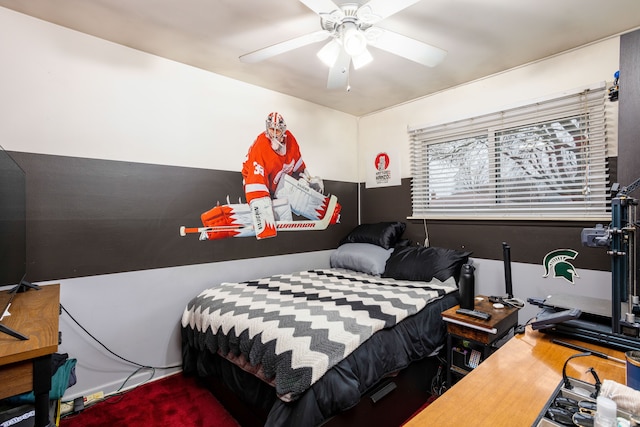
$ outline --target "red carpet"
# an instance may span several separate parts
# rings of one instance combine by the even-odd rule
[[[206,388],[199,386],[194,377],[185,377],[180,373],[143,385],[121,395],[113,396],[103,401],[88,407],[78,414],[65,417],[60,420],[60,427],[101,427],[105,426],[136,427],[239,427],[238,423],[222,406]]]
[[[438,396],[432,395],[422,406],[411,415],[403,424],[403,425],[414,417],[428,406],[434,401],[438,398]]]

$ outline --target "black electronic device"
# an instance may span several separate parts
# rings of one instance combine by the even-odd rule
[[[531,322],[532,329],[536,330],[552,328],[561,323],[579,318],[582,313],[579,309],[574,308],[560,311],[543,310],[536,316],[535,320]]]
[[[12,157],[0,145],[0,286],[13,285],[18,285],[24,280],[26,272],[26,176],[24,171]]]
[[[515,306],[507,300],[513,299],[513,289],[512,280],[511,265],[510,246],[506,242],[502,242],[503,257],[504,273],[505,296],[489,296],[489,301],[493,303],[498,303],[510,306]]]
[[[73,410],[72,408],[73,413],[76,413],[81,411],[84,410],[84,401],[83,397],[77,397],[79,398],[75,398],[73,402]]]
[[[456,313],[466,315],[475,318],[483,320],[488,320],[491,318],[491,314],[481,311],[462,308],[456,309]]]
[[[584,228],[581,233],[581,241],[583,246],[592,247],[608,247],[611,242],[611,237],[610,230],[606,228],[601,224],[596,224],[596,226],[592,228]]]
[[[511,267],[510,246],[506,242],[502,242],[503,254],[504,271],[505,283],[505,287],[507,298],[513,298],[513,291],[512,280]]]
[[[26,175],[24,171],[12,157],[0,145],[0,287],[10,285],[15,286],[9,290],[9,298],[0,313],[0,321],[5,317],[11,314],[10,308],[16,294],[34,288],[39,290],[39,287],[25,281],[26,270]],[[0,333],[5,333],[21,340],[28,340],[26,336],[0,323]]]

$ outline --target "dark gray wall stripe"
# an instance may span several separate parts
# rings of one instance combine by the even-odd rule
[[[593,227],[595,223],[540,221],[454,221],[428,220],[427,224],[431,247],[435,246],[472,251],[475,258],[502,260],[502,242],[507,242],[511,248],[511,261],[516,262],[542,264],[543,257],[550,251],[561,248],[569,248],[578,251],[580,255],[571,263],[578,268],[606,271],[610,270],[611,260],[604,249],[581,247],[581,230],[586,227]],[[405,219],[411,215],[411,179],[403,179],[401,186],[361,189],[361,217],[363,223],[401,220],[408,224],[403,236],[424,245],[425,235],[423,221]]]
[[[281,233],[275,238],[259,241],[253,238],[238,238],[200,242],[195,235],[180,237],[178,231],[180,225],[199,226],[201,213],[213,207],[217,201],[224,205],[228,194],[233,203],[243,196],[240,172],[233,172],[59,156],[12,152],[11,154],[27,173],[27,280],[41,281],[194,264],[332,249],[357,223],[357,185],[325,180],[325,191],[337,195],[342,207],[341,224],[331,226],[325,231],[291,232]]]

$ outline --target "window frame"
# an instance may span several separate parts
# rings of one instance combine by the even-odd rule
[[[605,220],[610,217],[610,204],[608,162],[609,138],[607,134],[607,119],[610,114],[607,110],[606,82],[601,83],[496,112],[456,121],[408,129],[410,144],[412,214],[408,219],[510,220],[581,221]],[[532,199],[540,199],[528,206],[515,198],[509,207],[498,202],[498,188],[506,178],[500,175],[500,157],[495,154],[497,149],[503,150],[506,145],[504,137],[510,132],[514,135],[525,128],[532,129],[531,134],[535,136],[535,129],[556,130],[552,145],[543,138],[544,148],[553,147],[552,155],[565,144],[557,134],[566,133],[566,138],[576,146],[563,149],[562,155],[569,159],[577,155],[584,156],[574,165],[571,178],[563,185],[565,190],[573,186],[571,191],[553,193],[550,189],[540,191],[532,186],[528,191]],[[466,208],[463,201],[456,203],[443,197],[435,203],[434,181],[431,177],[437,170],[428,156],[434,146],[440,144],[455,144],[465,139],[486,137],[487,163],[489,180],[485,187],[477,186],[489,197],[479,196],[477,201],[471,200]],[[577,123],[575,136],[565,126],[558,130],[560,125],[571,122]],[[474,196],[475,192],[464,195],[457,181],[452,190],[463,196]],[[582,190],[575,184],[577,179],[585,179]],[[540,175],[553,179],[553,169],[546,169],[550,173]],[[443,177],[439,182],[441,188],[445,185]],[[535,178],[530,178],[530,184],[535,183]],[[581,201],[579,193],[586,194]],[[446,171],[456,170],[456,174],[459,169],[451,168]],[[593,196],[588,196],[593,187]]]

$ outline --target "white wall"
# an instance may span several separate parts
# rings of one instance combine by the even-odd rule
[[[400,155],[402,178],[410,177],[410,166],[408,129],[433,124],[443,123],[498,111],[508,107],[605,81],[613,81],[613,75],[619,66],[619,38],[615,37],[463,85],[360,118],[359,123],[359,181],[364,182],[366,178],[366,167],[375,163],[370,155],[378,152],[396,150]],[[530,297],[544,297],[552,293],[574,294],[607,299],[611,298],[611,280],[609,272],[580,270],[575,286],[559,278],[543,278],[544,270],[542,265],[514,263],[512,270],[514,296],[525,300]],[[476,290],[478,294],[491,295],[504,295],[504,276],[502,263],[488,260],[476,260]],[[607,132],[614,148],[611,154],[615,156],[617,144],[617,103],[609,103],[608,107],[612,113]],[[520,314],[520,321],[525,322],[537,312],[537,307],[528,306]],[[590,247],[582,250],[598,250]]]
[[[311,172],[326,179],[355,182],[357,119],[350,115],[154,56],[29,17],[0,7],[0,134],[0,146],[13,151],[224,170],[239,171],[246,152],[258,133],[264,131],[264,120],[270,111],[280,111],[300,143],[302,153]],[[114,352],[132,361],[149,366],[180,365],[179,319],[186,302],[201,290],[227,280],[248,280],[271,274],[328,266],[328,251],[236,261],[53,281],[61,283],[61,303],[85,328]],[[133,365],[119,361],[95,343],[63,313],[60,320],[63,342],[59,350],[77,359],[77,384],[68,390],[65,399],[102,391],[107,393],[117,390],[135,369]],[[137,374],[127,385],[133,385],[149,377],[149,371]],[[156,377],[164,375],[174,370],[156,371]]]

